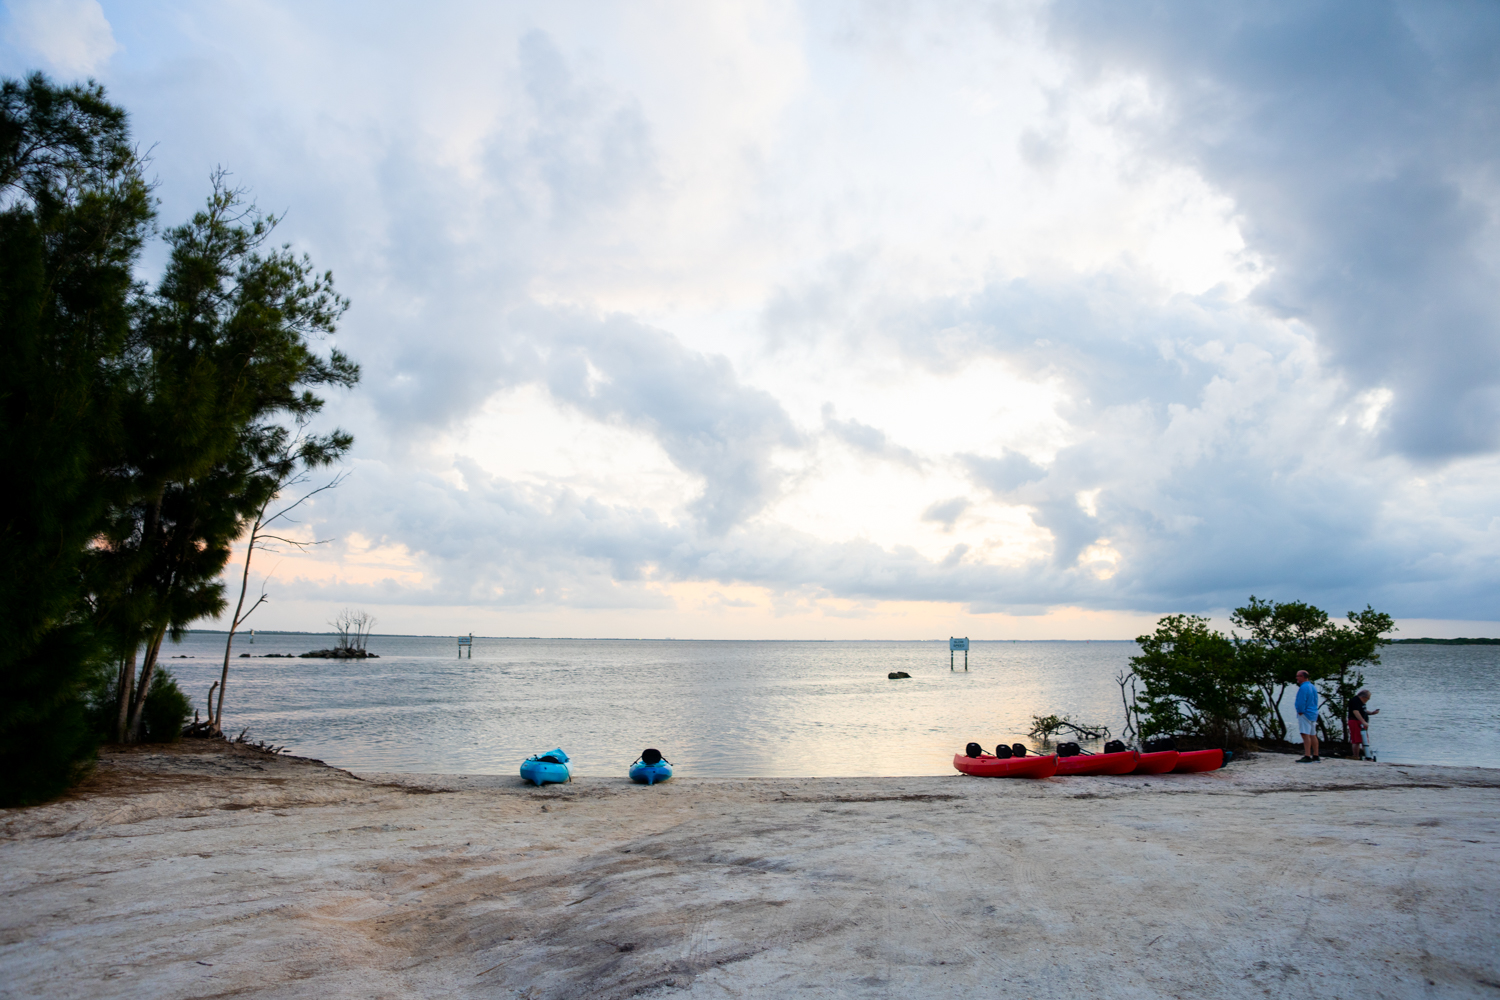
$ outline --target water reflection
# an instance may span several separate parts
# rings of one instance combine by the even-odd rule
[[[454,638],[374,637],[369,646],[381,659],[364,661],[262,659],[260,654],[299,652],[328,645],[324,637],[261,634],[236,646],[257,658],[233,660],[226,724],[304,754],[357,770],[511,774],[526,755],[561,744],[573,756],[578,775],[621,774],[644,746],[660,747],[685,776],[899,775],[951,773],[951,755],[972,739],[987,746],[1024,739],[1033,714],[1062,713],[1119,729],[1124,719],[1113,677],[1137,650],[1131,642],[974,642],[969,673],[949,671],[946,643],[878,642],[849,643],[538,640],[475,640],[472,659],[457,659]],[[1406,647],[1388,649],[1385,664],[1366,673],[1374,692],[1382,760],[1500,763],[1500,684],[1495,647]],[[223,636],[196,632],[171,652],[192,657],[167,661],[199,706],[222,658]],[[1427,738],[1431,722],[1440,718],[1466,734],[1463,744]],[[891,670],[911,673],[910,680],[888,681]]]

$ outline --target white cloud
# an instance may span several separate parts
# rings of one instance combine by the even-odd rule
[[[691,502],[703,492],[703,479],[678,468],[653,434],[630,427],[602,422],[557,403],[541,386],[527,385],[497,394],[485,403],[481,410],[458,428],[432,441],[430,457],[438,467],[453,469],[447,480],[467,489],[464,477],[447,462],[462,455],[490,475],[507,476],[533,485],[566,487],[583,498],[651,510],[670,523],[684,517]]]
[[[1500,188],[1494,183],[1500,136],[1494,121],[1500,83],[1488,55],[1500,45],[1500,8],[1484,5],[1262,3],[1224,14],[1184,5],[1163,5],[1144,11],[1081,0],[1053,7],[1053,35],[1074,58],[1081,74],[1098,80],[1147,78],[1161,113],[1129,124],[1154,155],[1192,164],[1204,182],[1233,200],[1244,228],[1270,272],[1254,296],[1266,309],[1302,320],[1315,330],[1318,348],[1355,392],[1382,388],[1392,394],[1379,428],[1385,446],[1420,462],[1494,452],[1500,445],[1500,308],[1492,291],[1500,277],[1495,249],[1500,240]]]
[[[40,56],[54,73],[68,75],[96,74],[119,48],[110,24],[97,0],[7,0],[6,5],[10,18],[6,33],[9,41],[20,48]]]
[[[1480,93],[1494,82],[1439,38],[1429,68],[1401,63],[1400,80],[1464,81],[1451,117],[1427,91],[1409,85],[1382,114],[1342,123],[1350,92],[1306,75],[1287,89],[1274,71],[1298,8],[1255,8],[1264,39],[1233,17],[1142,22],[1101,35],[1108,14],[1063,5],[442,5],[417,16],[398,3],[345,8],[268,3],[249,23],[227,8],[120,9],[116,25],[132,47],[109,63],[106,79],[155,153],[169,223],[192,209],[212,165],[223,162],[268,205],[291,210],[283,234],[334,271],[355,302],[338,342],[364,364],[366,383],[329,411],[358,435],[356,477],[316,507],[320,535],[347,539],[280,577],[307,608],[358,601],[406,607],[406,629],[478,608],[524,633],[621,634],[621,624],[670,622],[671,634],[801,634],[833,621],[984,634],[963,616],[1057,611],[1059,622],[1133,621],[1143,611],[1224,609],[1251,593],[1434,616],[1487,615],[1500,539],[1491,501],[1500,473],[1480,423],[1494,331],[1482,293],[1499,245]],[[1419,242],[1407,274],[1384,222],[1362,243],[1347,232],[1349,201],[1328,176],[1352,182],[1386,222],[1422,216],[1401,197],[1461,189],[1474,223]],[[1376,184],[1338,134],[1390,152],[1399,169]],[[1415,445],[1455,422],[1470,429],[1438,448]],[[1311,142],[1319,120],[1344,130]],[[1360,286],[1381,309],[1358,313]],[[1432,166],[1406,154],[1446,149]]]

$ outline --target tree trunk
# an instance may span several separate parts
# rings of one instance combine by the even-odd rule
[[[232,651],[232,643],[238,627],[244,619],[243,608],[248,586],[248,576],[251,560],[265,513],[266,503],[259,510],[252,526],[246,549],[242,572],[241,591],[231,622],[225,650],[220,681],[218,687],[218,699],[217,708],[210,704],[210,723],[213,734],[222,735],[222,727],[221,720],[228,673]]]
[[[114,728],[114,738],[117,743],[125,743],[131,698],[134,692],[135,671],[138,648],[133,643],[129,654],[122,658],[117,687],[117,716]]]
[[[1279,698],[1273,696],[1273,686],[1268,684],[1262,684],[1258,686],[1263,699],[1264,711],[1262,719],[1262,736],[1281,740],[1286,738],[1286,729],[1285,722],[1281,716],[1279,705]]]
[[[210,721],[213,734],[222,735],[221,717],[223,712],[224,692],[227,685],[227,678],[230,660],[232,643],[235,632],[233,623],[227,640],[220,680],[217,682],[218,692],[217,707],[212,704],[213,693],[210,691]],[[240,601],[243,602],[243,593]]]
[[[1334,718],[1337,719],[1343,740],[1351,743],[1349,728],[1349,715],[1346,702],[1345,693],[1348,687],[1347,680],[1348,667],[1343,667],[1337,676],[1336,691],[1334,708]]]
[[[1283,683],[1279,687],[1274,698],[1270,700],[1271,715],[1270,717],[1273,728],[1272,733],[1277,738],[1284,741],[1288,735],[1288,728],[1282,712],[1281,706],[1285,696],[1287,685]]]
[[[159,652],[166,630],[163,626],[157,631],[148,645],[145,659],[142,665],[141,678],[132,702],[128,731],[128,741],[133,743],[140,741],[143,723],[144,706],[154,674]]]

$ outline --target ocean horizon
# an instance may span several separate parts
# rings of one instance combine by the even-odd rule
[[[578,775],[622,774],[642,748],[657,747],[685,774],[713,777],[804,776],[887,776],[953,773],[951,759],[968,743],[1027,742],[1032,715],[1059,714],[1121,734],[1125,717],[1117,677],[1139,649],[1133,640],[972,640],[967,673],[961,652],[950,663],[946,640],[761,640],[508,638],[479,636],[461,658],[456,636],[371,635],[368,660],[285,658],[333,646],[333,633],[259,632],[235,636],[226,706],[225,730],[359,772],[513,774],[524,756],[561,746],[572,756]],[[1371,737],[1382,762],[1500,765],[1500,646],[1386,646],[1381,663],[1365,672],[1376,715]],[[221,667],[226,631],[194,630],[180,644],[164,646],[162,660],[200,711]],[[894,670],[912,674],[908,680],[887,679]]]

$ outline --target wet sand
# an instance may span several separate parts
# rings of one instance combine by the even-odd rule
[[[1328,761],[1312,766],[1270,754],[1210,774],[1022,781],[947,776],[891,779],[678,779],[652,789],[605,777],[534,790],[511,777],[352,775],[311,761],[190,744],[105,753],[92,779],[64,801],[0,814],[0,995],[11,997],[986,997],[1500,997],[1500,771]]]

